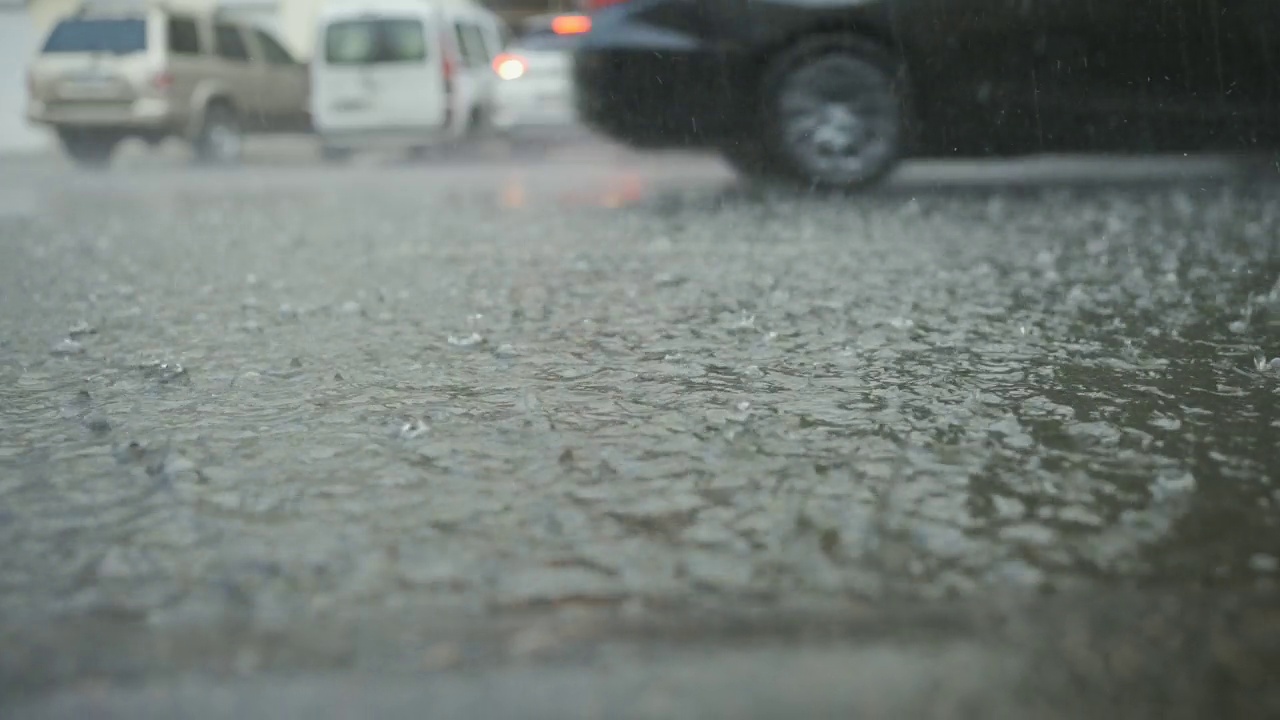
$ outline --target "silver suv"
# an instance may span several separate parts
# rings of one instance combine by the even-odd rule
[[[56,24],[29,69],[29,120],[54,128],[67,155],[82,165],[107,165],[117,145],[126,137],[140,137],[154,145],[175,135],[190,142],[200,160],[225,163],[239,160],[244,132],[298,131],[308,127],[308,73],[267,31],[215,15],[167,10],[159,6],[143,6],[133,10],[85,10]]]

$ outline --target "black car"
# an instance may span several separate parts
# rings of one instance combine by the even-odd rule
[[[1280,147],[1280,3],[1276,0],[584,0],[593,24],[574,56],[579,115],[596,130],[637,147],[713,147],[743,173],[787,177],[818,186],[853,189],[883,178],[902,157],[991,156],[1054,152],[1131,152],[1220,151]]]

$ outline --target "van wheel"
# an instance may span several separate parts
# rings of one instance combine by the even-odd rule
[[[873,43],[854,36],[822,36],[806,40],[782,54],[769,66],[762,84],[762,152],[758,159],[759,167],[768,173],[782,175],[819,189],[854,190],[875,184],[895,167],[903,151],[907,113],[906,85],[900,64],[890,54]]]
[[[197,159],[202,162],[213,164],[232,164],[241,160],[243,149],[243,135],[238,118],[234,110],[228,103],[218,101],[212,104],[206,109],[200,131],[193,143]]]
[[[117,134],[103,131],[81,130],[64,130],[57,131],[59,139],[65,153],[78,166],[90,168],[102,168],[108,166],[121,137]]]
[[[483,107],[478,106],[473,108],[469,116],[466,129],[466,136],[470,138],[476,138],[486,135],[491,128],[491,123],[489,117],[489,112]]]

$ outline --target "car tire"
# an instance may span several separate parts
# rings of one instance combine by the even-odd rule
[[[241,159],[243,150],[243,132],[236,112],[230,104],[222,101],[215,101],[206,108],[200,129],[193,143],[193,147],[198,161],[206,164],[227,165],[238,163]]]
[[[76,165],[87,168],[103,168],[109,165],[116,148],[122,138],[119,134],[103,131],[81,130],[60,130],[58,134],[61,145],[65,153]]]
[[[816,189],[854,191],[877,184],[897,166],[907,137],[908,95],[903,68],[891,53],[870,40],[848,35],[823,36],[806,39],[783,52],[769,64],[761,84],[760,148],[725,155],[730,162],[750,173],[784,177]]]

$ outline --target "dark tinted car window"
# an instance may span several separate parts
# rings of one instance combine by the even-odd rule
[[[405,62],[421,62],[428,57],[423,23],[410,19],[378,19],[374,20],[356,20],[332,23],[327,29],[325,36],[325,59],[330,65],[356,65]]]
[[[141,19],[72,19],[59,22],[49,36],[43,48],[43,53],[80,53],[84,52],[109,53],[122,55],[146,51],[146,21]]]
[[[218,25],[215,29],[216,53],[226,59],[240,61],[248,61],[249,55],[244,40],[237,27],[229,25]]]
[[[195,21],[190,19],[174,17],[169,20],[168,27],[168,46],[170,51],[175,54],[190,55],[200,54],[200,46],[198,29]]]

